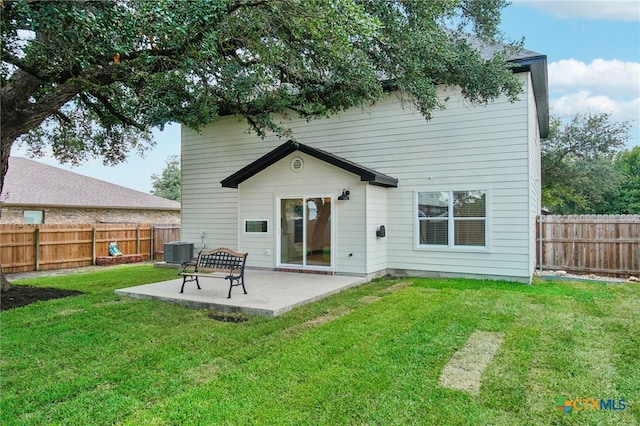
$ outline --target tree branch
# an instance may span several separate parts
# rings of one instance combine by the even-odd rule
[[[100,101],[103,106],[115,117],[127,125],[134,127],[142,131],[146,131],[145,127],[139,123],[117,111],[113,106],[110,100],[104,96],[98,93],[89,93],[93,96]]]
[[[3,51],[1,60],[12,65],[23,71],[28,73],[34,77],[43,80],[43,78],[38,69],[27,65],[25,60],[16,56],[9,52]]]
[[[242,8],[258,7],[266,4],[268,0],[259,0],[261,1],[248,2],[244,2],[242,1],[235,4],[231,6],[227,9],[227,11],[229,15],[236,11]]]
[[[70,118],[66,115],[60,111],[58,111],[54,114],[55,116],[55,117],[64,122],[68,124],[71,124],[72,122]]]

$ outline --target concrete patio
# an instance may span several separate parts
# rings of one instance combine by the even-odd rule
[[[229,286],[227,280],[211,278],[200,278],[201,291],[197,289],[195,283],[186,283],[184,293],[179,293],[183,278],[167,281],[120,289],[114,292],[119,295],[140,299],[157,300],[184,305],[196,309],[206,309],[227,312],[241,312],[246,314],[273,317],[281,315],[296,307],[316,301],[349,288],[367,282],[365,277],[321,275],[246,269],[245,274],[245,285],[248,294],[243,294],[242,287],[233,287],[231,299],[227,299]]]

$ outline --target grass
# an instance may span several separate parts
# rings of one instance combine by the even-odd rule
[[[501,282],[454,279],[411,279],[412,285],[397,285],[398,280],[378,280],[298,309],[276,319],[252,317],[243,322],[215,321],[205,312],[157,302],[117,297],[113,289],[175,278],[175,272],[144,265],[68,276],[23,280],[21,284],[81,290],[85,295],[35,304],[1,313],[1,424],[129,425],[278,424],[360,424],[635,425],[640,424],[640,286],[577,282],[537,282],[532,286]],[[438,378],[445,364],[475,330],[504,333],[504,342],[484,373],[478,395],[438,387]],[[559,398],[625,399],[626,410],[572,411],[565,414],[554,408]]]

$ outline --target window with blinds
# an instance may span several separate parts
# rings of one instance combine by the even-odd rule
[[[419,192],[417,196],[418,246],[432,246],[451,247],[464,246],[487,247],[487,191],[441,191],[439,192]]]

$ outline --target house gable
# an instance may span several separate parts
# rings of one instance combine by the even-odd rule
[[[222,187],[233,188],[237,189],[239,184],[279,161],[295,151],[299,151],[349,172],[359,175],[361,180],[373,185],[385,187],[397,187],[399,180],[335,155],[328,152],[289,140],[275,149],[220,182]]]

